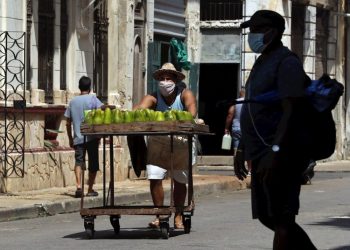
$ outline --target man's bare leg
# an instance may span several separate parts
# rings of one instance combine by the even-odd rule
[[[82,196],[81,179],[82,171],[81,166],[75,166],[74,173],[75,171],[76,183],[76,189],[75,196],[76,198],[80,198]]]
[[[97,172],[98,171],[94,172],[89,171],[88,186],[88,193],[94,192],[93,191],[93,186],[95,182],[96,174],[97,176]]]
[[[81,166],[75,166],[75,171],[76,183],[76,187],[77,189],[81,188],[81,175],[82,171]]]

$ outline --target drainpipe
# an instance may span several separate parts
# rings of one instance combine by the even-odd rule
[[[149,42],[153,42],[154,36],[154,0],[148,0],[147,3],[146,19],[147,23],[147,34],[148,40]]]

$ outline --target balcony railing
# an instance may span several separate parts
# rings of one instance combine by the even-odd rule
[[[200,17],[201,21],[205,21],[226,20],[232,20],[241,19],[242,17],[242,0],[201,0],[200,3]]]

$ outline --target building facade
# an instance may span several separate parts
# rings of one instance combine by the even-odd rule
[[[348,159],[349,155],[349,95],[347,67],[348,61],[348,24],[349,1],[317,0],[312,1],[230,0],[77,0],[0,0],[0,42],[4,50],[0,49],[1,67],[0,80],[0,192],[12,192],[74,185],[74,152],[68,145],[63,114],[67,104],[75,95],[79,94],[78,81],[83,74],[93,78],[93,92],[106,104],[115,105],[119,108],[130,109],[141,100],[142,96],[155,90],[157,85],[151,76],[164,62],[171,62],[186,75],[185,83],[197,96],[199,116],[217,133],[211,138],[199,138],[202,145],[202,155],[224,155],[220,148],[228,102],[237,96],[240,89],[244,84],[257,55],[251,52],[247,43],[246,32],[239,29],[240,23],[249,18],[257,9],[269,9],[277,11],[286,18],[286,30],[283,39],[284,44],[298,54],[311,78],[318,78],[324,71],[346,85],[346,92],[333,114],[338,129],[336,153],[329,159],[334,160]],[[134,179],[125,137],[117,137],[113,142],[115,153],[115,180]],[[186,66],[180,64],[173,41],[186,47],[188,62]],[[99,159],[102,167],[102,145]],[[101,182],[103,177],[99,174],[97,181]],[[105,163],[108,172],[109,166],[108,159]]]

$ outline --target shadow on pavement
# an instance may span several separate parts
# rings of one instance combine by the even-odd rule
[[[335,248],[329,249],[332,250],[349,250],[350,249],[350,245],[346,245],[348,246],[342,246]]]
[[[336,227],[344,229],[349,229],[350,231],[350,215],[346,215],[348,216],[341,216],[330,218],[328,220],[320,222],[314,223],[309,224],[309,225],[313,225],[328,226]],[[349,247],[348,249],[350,249]]]
[[[108,239],[138,239],[142,240],[149,239],[162,239],[162,238],[160,230],[156,229],[138,228],[121,228],[119,234],[115,234],[113,229],[109,230],[102,230],[96,231],[95,230],[93,239],[101,239],[99,240]],[[63,237],[64,238],[70,238],[80,240],[88,240],[87,234],[84,232],[78,232],[80,233],[70,234]],[[183,230],[173,230],[171,227],[169,233],[170,234],[169,238],[174,237],[180,236],[185,234]]]

